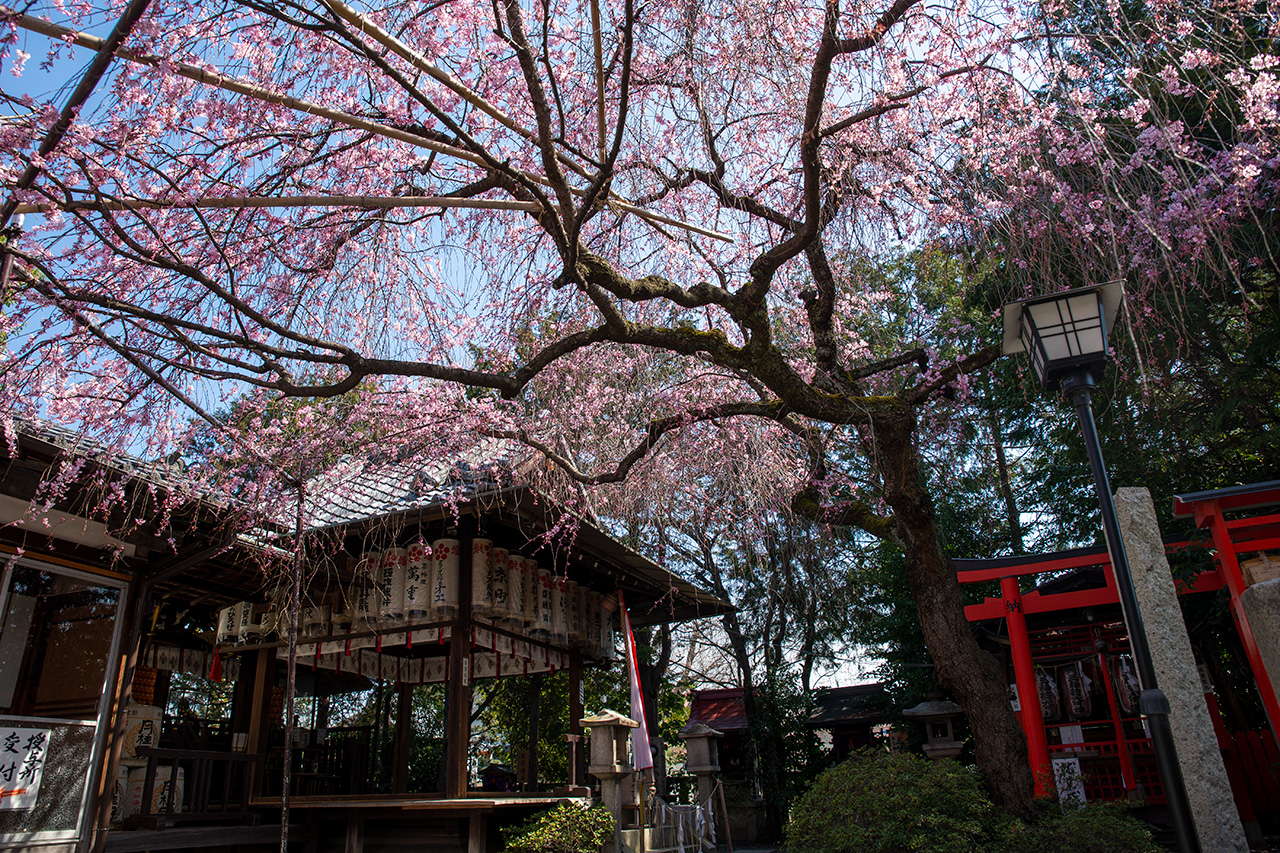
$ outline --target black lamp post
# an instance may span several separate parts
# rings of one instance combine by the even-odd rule
[[[1074,404],[1092,470],[1097,494],[1101,507],[1105,534],[1142,690],[1138,707],[1147,720],[1178,847],[1182,853],[1197,853],[1200,849],[1171,732],[1168,700],[1159,688],[1142,616],[1136,599],[1128,560],[1120,532],[1091,407],[1095,378],[1105,371],[1108,350],[1107,335],[1113,325],[1123,295],[1119,281],[1010,303],[1004,306],[1004,354],[1028,352],[1037,376],[1046,390],[1061,390]]]

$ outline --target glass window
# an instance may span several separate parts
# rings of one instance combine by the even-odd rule
[[[106,677],[121,590],[19,564],[13,569],[3,622],[0,626],[0,714],[75,720],[96,720],[104,700]]]

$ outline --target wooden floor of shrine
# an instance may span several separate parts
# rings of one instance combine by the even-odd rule
[[[554,794],[514,794],[498,796],[478,794],[464,798],[406,794],[328,796],[295,796],[291,798],[290,848],[309,853],[403,853],[427,850],[438,853],[491,853],[502,848],[500,829],[523,821],[534,812],[578,799]],[[139,853],[152,850],[201,850],[255,853],[280,849],[279,797],[256,797],[251,804],[264,821],[261,825],[178,826],[157,830],[112,830],[107,837],[104,853]]]

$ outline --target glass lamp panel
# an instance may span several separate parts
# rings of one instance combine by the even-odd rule
[[[1076,347],[1079,354],[1089,355],[1102,354],[1105,349],[1105,342],[1102,332],[1101,326],[1094,326],[1077,330],[1075,335],[1076,339]]]

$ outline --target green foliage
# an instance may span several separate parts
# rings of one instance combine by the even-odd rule
[[[788,853],[1027,853],[1159,853],[1146,826],[1126,813],[1128,807],[1113,803],[1094,803],[1082,808],[1061,807],[1056,803],[1045,803],[1036,819],[1026,822],[1012,818],[991,804],[975,772],[953,761],[932,761],[913,754],[864,751],[820,776],[811,789],[795,803],[787,831]]]
[[[959,853],[982,850],[1000,838],[1009,818],[992,804],[980,786],[978,774],[953,761],[933,761],[908,753],[889,754],[864,751],[822,774],[810,790],[795,803],[787,831],[788,853],[897,853],[902,850],[923,853]]]
[[[1014,821],[1010,824],[1002,846],[993,851],[1051,853],[1158,853],[1163,849],[1154,843],[1146,826],[1126,813],[1126,806],[1116,803],[1092,803],[1083,808],[1062,808],[1055,804],[1047,804],[1039,818],[1031,822]]]
[[[815,731],[806,724],[815,707],[810,694],[803,690],[798,680],[789,673],[766,673],[764,684],[756,686],[755,695],[756,714],[749,720],[749,733],[756,747],[759,758],[762,793],[767,806],[777,809],[780,825],[789,805],[811,782],[823,765],[824,753]]]
[[[615,826],[612,816],[604,806],[599,805],[589,808],[571,804],[564,804],[504,833],[506,844],[504,853],[596,853],[613,842]]]

